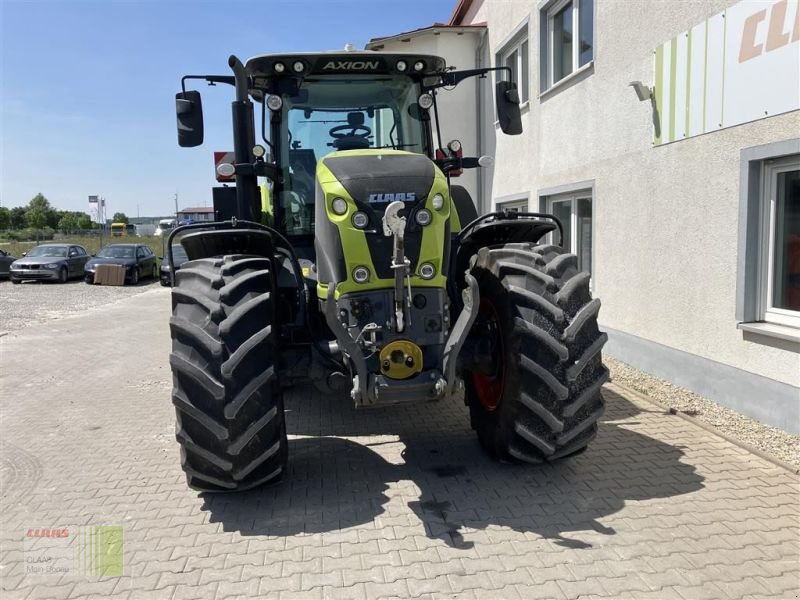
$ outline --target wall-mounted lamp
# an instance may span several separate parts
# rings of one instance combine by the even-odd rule
[[[639,100],[644,101],[652,99],[653,95],[653,89],[645,85],[640,81],[634,81],[629,83],[629,86],[633,87],[636,93]]]

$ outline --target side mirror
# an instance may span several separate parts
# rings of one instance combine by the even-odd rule
[[[180,91],[176,96],[176,108],[178,139],[179,146],[184,147],[196,147],[203,143],[204,135],[202,105],[200,92],[192,90],[184,93]]]
[[[22,252],[21,255],[23,257],[27,256],[27,252]]]
[[[522,127],[518,93],[516,84],[509,81],[499,81],[496,85],[496,101],[497,117],[502,131],[508,135],[518,135],[522,133]]]

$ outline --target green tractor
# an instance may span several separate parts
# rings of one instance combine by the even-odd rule
[[[600,360],[606,336],[596,325],[600,301],[590,297],[589,274],[578,270],[576,257],[561,249],[562,225],[552,214],[497,212],[479,216],[467,190],[450,182],[461,170],[490,165],[490,157],[465,157],[458,141],[442,145],[436,96],[467,78],[508,71],[495,86],[497,118],[504,134],[522,133],[518,94],[507,67],[451,70],[439,56],[347,51],[267,55],[243,63],[233,55],[228,62],[234,74],[185,76],[176,99],[179,145],[193,148],[204,141],[200,92],[185,89],[187,79],[229,84],[236,89],[232,106],[235,162],[218,165],[218,174],[235,177],[235,209],[215,222],[187,225],[171,231],[168,249],[178,235],[189,259],[173,275],[170,360],[182,463],[190,487],[205,491],[241,491],[278,479],[286,468],[288,451],[282,390],[293,383],[312,382],[324,392],[348,391],[357,408],[416,402],[423,414],[424,402],[463,396],[482,447],[498,460],[539,464],[583,451],[595,435],[604,404],[600,390],[609,373]],[[260,141],[256,143],[255,105],[261,114]],[[539,242],[547,235],[559,244]]]

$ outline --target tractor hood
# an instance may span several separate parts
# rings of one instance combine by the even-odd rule
[[[366,149],[334,152],[318,161],[316,176],[315,226],[320,292],[325,291],[328,282],[335,281],[339,292],[354,292],[393,286],[393,238],[385,235],[382,222],[387,206],[396,200],[405,203],[400,215],[406,219],[404,236],[405,254],[411,264],[412,285],[427,287],[444,287],[445,282],[450,230],[450,204],[446,178],[434,163],[424,155],[395,150]],[[370,274],[369,282],[359,284],[352,280],[353,269],[366,266]],[[418,266],[424,263],[434,264],[436,276],[423,279],[417,274]],[[343,215],[333,211],[333,200],[344,199],[348,206]],[[357,227],[353,218],[356,213],[365,213],[369,219],[365,227]],[[427,211],[430,217],[424,226],[417,221],[417,213]],[[432,206],[432,198],[439,193],[445,201],[437,209]]]
[[[379,210],[382,215],[386,205],[395,200],[400,200],[412,206],[424,201],[433,185],[436,168],[433,162],[423,155],[400,152],[365,152],[348,150],[335,153],[325,158],[324,163],[327,168],[319,173],[321,185],[337,182],[343,185],[355,202],[364,207],[371,207]]]

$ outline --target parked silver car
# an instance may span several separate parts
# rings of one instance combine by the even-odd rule
[[[84,271],[84,266],[90,257],[83,246],[72,244],[43,244],[33,248],[11,264],[10,271],[10,278],[13,283],[19,283],[24,280],[52,280],[62,282],[74,277],[83,277]]]

